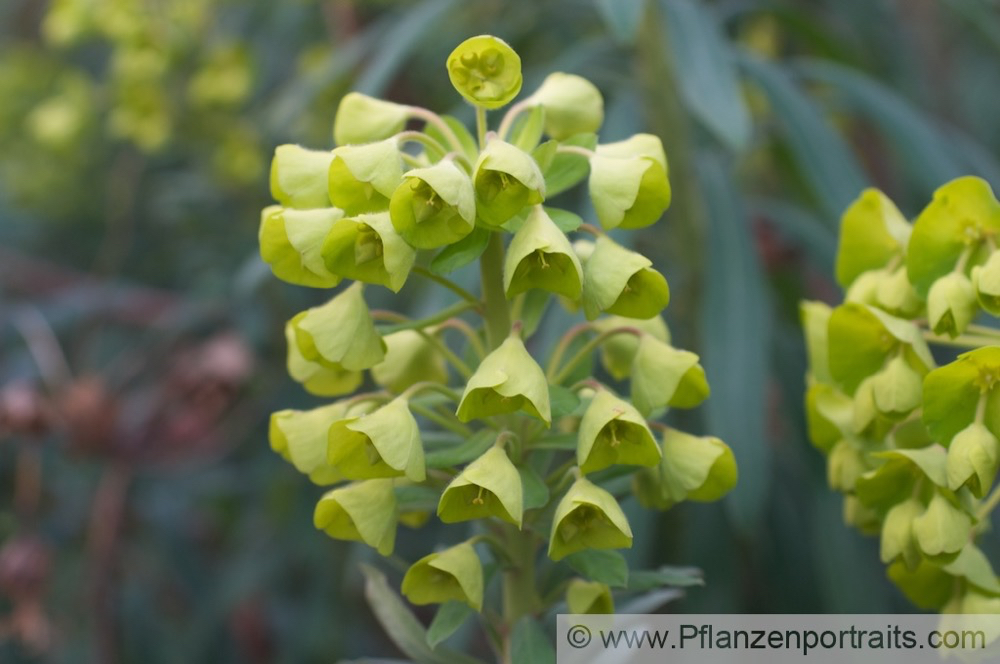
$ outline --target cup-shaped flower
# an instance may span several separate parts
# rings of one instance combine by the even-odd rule
[[[548,554],[551,559],[557,561],[572,553],[586,549],[630,548],[632,544],[632,533],[626,517],[615,499],[610,493],[582,477],[577,479],[556,507],[549,543]]]
[[[305,210],[268,206],[262,212],[258,236],[261,257],[271,268],[274,275],[286,282],[309,287],[328,288],[338,285],[340,278],[328,271],[320,252],[325,237],[336,221],[343,217],[343,212],[336,208],[324,208]]]
[[[948,449],[946,468],[949,489],[955,490],[967,485],[975,497],[982,498],[993,484],[1000,462],[1000,442],[994,434],[982,424],[974,422],[953,437]]]
[[[918,547],[924,555],[930,558],[946,559],[955,555],[968,543],[972,522],[969,515],[940,492],[935,492],[925,512],[913,520],[913,531]]]
[[[363,286],[356,282],[324,304],[301,313],[292,319],[291,324],[295,334],[296,346],[304,359],[335,370],[361,371],[377,364],[384,359],[385,346],[375,328],[363,296]]]
[[[582,293],[583,269],[568,239],[544,210],[541,205],[534,207],[521,227],[514,236],[508,248],[504,270],[504,287],[508,298],[535,288],[562,295],[572,300],[578,299]]]
[[[520,474],[501,447],[494,446],[470,464],[456,477],[452,480],[443,493],[438,504],[437,513],[442,522],[449,523],[492,517],[496,517],[521,527],[523,514],[523,490]]]
[[[880,533],[880,554],[882,562],[888,564],[901,557],[909,569],[915,568],[919,562],[921,557],[913,530],[913,522],[925,512],[925,505],[919,501],[911,498],[894,505],[887,513]]]
[[[336,403],[305,411],[287,409],[271,414],[269,428],[269,440],[271,448],[292,464],[298,471],[308,475],[313,482],[322,485],[335,483],[345,478],[327,462],[328,437],[327,432],[334,423],[345,416],[347,409],[345,403]]]
[[[971,275],[973,284],[980,306],[993,316],[1000,316],[1000,251],[994,251],[983,265],[974,267]]]
[[[312,150],[293,144],[285,144],[277,147],[272,160],[270,174],[270,188],[272,197],[283,206],[298,209],[307,209],[328,207],[330,203],[328,192],[328,172],[334,154],[329,150]]]
[[[640,319],[647,319],[657,315],[666,307],[669,301],[669,287],[663,275],[651,268],[652,263],[642,255],[624,248],[605,235],[597,240],[593,251],[584,263],[583,301],[585,314],[589,320],[595,320],[602,312]]]
[[[420,482],[426,478],[424,455],[418,424],[410,412],[407,399],[403,397],[397,397],[387,404],[370,413],[337,421],[328,428],[327,462],[347,479],[362,479],[406,476],[410,481]]]
[[[322,530],[335,539],[351,541],[360,541],[374,548],[383,556],[391,555],[394,547],[397,524],[397,504],[392,479],[373,479],[348,485],[327,492],[319,501],[314,512],[314,523],[316,528]]]
[[[842,439],[831,448],[827,462],[827,478],[830,488],[845,493],[853,493],[858,479],[869,470],[865,455],[850,440]]]
[[[443,160],[429,167],[410,170],[392,195],[389,208],[393,226],[408,244],[419,249],[430,249],[454,243],[468,235],[474,229],[476,212],[475,197],[470,177],[449,160]]]
[[[474,168],[473,177],[477,213],[481,221],[490,228],[498,228],[525,207],[541,203],[545,196],[545,185],[543,176],[536,162],[530,155],[511,144],[498,139],[492,139],[481,153]]]
[[[671,199],[671,189],[665,168],[657,159],[648,156],[622,157],[605,156],[597,153],[590,160],[590,173],[588,184],[591,199],[600,222],[604,229],[621,228],[641,228],[655,223],[669,206]]]
[[[510,336],[484,359],[468,382],[457,410],[457,417],[464,422],[474,419],[521,411],[543,420],[547,425],[551,423],[551,416],[548,384],[543,371],[527,351],[521,339],[515,336]]]
[[[447,59],[447,66],[449,77],[454,88],[468,101],[474,105],[487,109],[495,109],[504,106],[516,97],[522,86],[521,60],[517,53],[504,41],[492,35],[480,35],[465,40],[454,49]]]
[[[628,333],[620,333],[608,337],[601,345],[601,362],[605,370],[617,380],[624,380],[631,375],[635,357],[639,346],[639,336]],[[593,328],[600,333],[606,333],[619,328],[634,328],[665,343],[670,344],[670,333],[663,318],[658,315],[648,319],[635,319],[618,316],[609,316],[593,321]]]
[[[382,337],[387,347],[384,360],[371,368],[371,375],[376,384],[398,394],[417,382],[428,381],[445,384],[448,377],[447,366],[443,357],[425,337],[415,330],[403,330]]]
[[[654,159],[662,166],[665,172],[669,171],[668,163],[662,142],[658,136],[646,133],[637,133],[625,140],[601,144],[596,147],[596,153],[601,156],[618,158],[647,157]]]
[[[415,562],[405,574],[401,586],[401,591],[413,604],[420,605],[442,603],[452,600],[464,602],[477,611],[482,610],[483,592],[484,586],[482,564],[472,544],[467,541],[444,550],[432,553]]]
[[[381,285],[398,292],[406,282],[415,260],[416,251],[400,237],[394,228],[387,212],[372,214],[362,214],[352,218],[345,218],[335,222],[325,240],[321,250],[327,269],[338,276]]]
[[[978,305],[976,291],[968,277],[959,272],[951,272],[935,281],[929,289],[927,304],[929,325],[936,334],[947,334],[953,338],[963,333],[977,313]]]
[[[674,348],[651,335],[642,335],[633,362],[631,386],[631,400],[640,413],[647,415],[657,408],[669,406],[681,408],[693,408],[705,400],[711,392],[697,354]]]
[[[902,354],[889,361],[886,367],[872,378],[871,387],[874,405],[878,412],[887,417],[897,420],[904,418],[915,409],[921,405],[923,376],[914,369],[910,365]]]
[[[661,457],[661,451],[644,419],[632,405],[617,397],[608,390],[598,390],[584,414],[579,426],[577,448],[577,463],[582,472],[594,472],[615,464],[649,466],[657,466]]]
[[[566,593],[566,600],[569,613],[578,614],[614,614],[614,604],[609,586],[602,583],[578,578],[574,578],[569,583]]]
[[[409,112],[406,106],[382,100],[357,92],[351,92],[343,97],[338,107],[334,121],[333,134],[335,142],[339,146],[368,143],[387,139],[402,131],[409,116]]]
[[[305,317],[306,311],[291,319],[285,326],[285,336],[287,344],[287,369],[291,377],[302,385],[309,393],[321,396],[336,396],[350,393],[359,387],[363,380],[362,371],[346,369],[341,364],[306,359],[299,348],[295,325]]]
[[[671,428],[665,432],[662,443],[662,458],[654,473],[645,470],[643,476],[650,480],[648,491],[636,491],[641,503],[649,507],[665,509],[686,499],[702,502],[712,502],[720,499],[734,487],[738,479],[738,470],[734,456],[729,447],[716,437],[699,437]]]
[[[382,211],[388,208],[390,198],[402,179],[402,163],[397,141],[393,138],[373,143],[341,146],[332,151],[333,157],[328,170],[328,189],[329,199],[335,207],[341,208],[349,215]]]
[[[544,110],[544,131],[551,137],[558,140],[564,140],[577,134],[597,132],[603,122],[604,112],[603,99],[598,89],[588,80],[580,76],[557,72],[548,75],[541,85],[526,102],[532,105],[541,106]]]

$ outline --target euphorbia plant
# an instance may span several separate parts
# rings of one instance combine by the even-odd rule
[[[1000,613],[1000,579],[978,544],[1000,502],[1000,487],[994,487],[1000,456],[1000,329],[984,323],[1000,314],[1000,205],[985,180],[966,176],[943,185],[911,225],[888,198],[874,188],[866,191],[846,210],[842,221],[836,278],[846,290],[845,302],[834,308],[814,301],[803,304],[802,311],[811,360],[806,403],[811,441],[827,455],[830,486],[845,494],[844,511],[846,522],[881,538],[881,556],[891,580],[918,606],[947,612]]]
[[[684,574],[665,569],[629,574],[619,549],[630,547],[634,536],[619,501],[633,491],[642,504],[663,509],[686,499],[716,501],[735,484],[737,473],[732,453],[720,440],[678,432],[658,421],[669,407],[695,408],[709,393],[697,355],[674,348],[661,314],[670,297],[667,282],[645,257],[621,245],[604,231],[647,226],[657,221],[671,201],[666,159],[659,139],[643,133],[617,143],[599,144],[604,102],[595,86],[577,75],[551,74],[534,93],[511,106],[495,131],[489,129],[486,112],[512,103],[521,89],[520,58],[504,41],[480,35],[460,44],[447,60],[447,73],[458,92],[476,108],[476,137],[454,118],[353,93],[343,99],[334,122],[335,150],[280,146],[275,153],[270,187],[279,204],[263,210],[260,230],[261,254],[279,278],[295,284],[327,289],[354,280],[325,303],[294,316],[286,325],[289,373],[312,394],[340,399],[308,411],[280,411],[271,418],[271,446],[317,484],[335,485],[316,505],[315,525],[334,538],[361,541],[387,556],[393,551],[398,524],[419,528],[433,516],[460,529],[466,539],[453,546],[427,544],[427,555],[408,566],[400,590],[414,605],[443,604],[423,643],[397,637],[400,647],[419,662],[471,612],[479,612],[498,657],[510,662],[517,643],[537,642],[535,620],[565,600],[570,611],[612,611],[614,598],[686,581]],[[381,286],[399,292],[411,277],[427,279],[456,295],[457,302],[422,320],[367,308],[363,289]],[[532,338],[548,306],[556,300],[587,319],[568,329],[545,359]],[[601,228],[585,223],[574,213],[544,206],[546,199],[586,179]],[[382,621],[415,623],[379,573],[368,567],[368,592]],[[481,279],[477,295],[446,277],[447,273],[478,259]],[[591,359],[599,352],[609,380],[587,375]],[[422,123],[422,131],[405,129],[410,120]]]

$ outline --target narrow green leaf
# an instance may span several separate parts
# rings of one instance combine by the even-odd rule
[[[479,664],[479,661],[452,650],[444,649],[432,650],[427,643],[427,633],[423,626],[403,602],[397,593],[389,587],[386,577],[382,572],[367,564],[361,564],[361,570],[365,578],[365,596],[377,620],[394,644],[417,664]]]
[[[568,189],[583,180],[589,172],[589,162],[587,158],[580,155],[563,153],[554,155],[548,167],[543,169],[546,187],[546,196],[550,198]],[[561,144],[566,145],[583,147],[590,150],[595,150],[597,143],[597,134],[580,134],[562,141]],[[543,146],[549,143],[541,145],[539,149],[549,150]],[[536,160],[540,159],[536,155]]]
[[[612,587],[625,588],[629,582],[629,572],[627,563],[620,552],[613,550],[595,550],[589,549],[571,554],[564,559],[573,570],[589,580],[600,582]]]
[[[648,570],[630,571],[628,585],[628,591],[644,592],[664,587],[679,587],[704,586],[704,578],[701,570],[694,567],[675,567],[665,566],[655,570]]]
[[[522,334],[525,339],[530,338],[537,330],[549,306],[553,301],[551,293],[540,289],[533,289],[524,294],[524,302],[521,310]]]
[[[425,453],[425,465],[429,468],[447,468],[462,464],[476,459],[491,446],[497,433],[488,429],[484,429],[477,432],[471,437],[460,444],[453,447]]]
[[[558,228],[565,233],[569,233],[576,230],[582,225],[583,221],[580,216],[572,212],[565,210],[546,206],[543,208]]]
[[[427,643],[432,649],[453,635],[466,621],[474,612],[467,603],[455,601],[448,601],[440,606],[427,631]]]
[[[461,240],[445,248],[433,258],[429,266],[431,271],[441,275],[449,273],[478,259],[484,253],[489,241],[490,231],[478,226],[474,231]]]
[[[690,0],[660,0],[666,19],[666,28],[682,98],[690,111],[711,133],[730,149],[737,152],[744,150],[749,143],[752,122],[740,88],[729,41],[725,39],[716,19],[707,4]],[[629,2],[619,2],[621,6]]]
[[[527,113],[522,113],[518,118],[510,134],[509,142],[524,151],[530,152],[536,148],[541,140],[544,128],[544,106],[535,106]]]
[[[512,651],[511,658],[512,664],[555,664],[556,659],[555,650],[548,634],[542,628],[538,622],[529,616],[525,616],[516,623],[513,630],[511,646]]]
[[[543,507],[549,502],[550,494],[549,489],[542,479],[533,468],[527,466],[523,466],[518,468],[521,478],[523,494],[523,508],[526,510]]]
[[[639,27],[641,24],[646,6],[645,0],[595,0],[596,7],[607,28],[617,42],[627,45],[635,42]]]
[[[577,409],[581,402],[575,392],[563,386],[557,385],[549,385],[550,397],[550,401],[553,418],[571,414]]]

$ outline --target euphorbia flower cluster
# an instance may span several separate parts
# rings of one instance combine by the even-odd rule
[[[271,418],[271,446],[317,484],[335,485],[316,505],[315,525],[334,538],[362,541],[386,556],[392,552],[399,523],[421,526],[434,514],[446,524],[467,523],[468,540],[449,548],[434,549],[408,569],[401,590],[416,605],[457,600],[479,611],[494,568],[504,577],[503,611],[489,614],[503,624],[544,609],[564,595],[573,607],[609,612],[614,605],[608,584],[560,573],[536,574],[546,546],[551,561],[579,559],[594,550],[628,548],[634,537],[619,501],[632,489],[643,504],[663,509],[686,499],[717,500],[735,484],[737,472],[732,453],[720,440],[682,433],[657,421],[669,407],[695,408],[710,392],[697,355],[673,347],[661,313],[670,299],[666,278],[646,259],[606,233],[615,228],[641,228],[657,221],[671,202],[666,157],[659,138],[643,133],[621,142],[601,144],[596,134],[603,120],[603,101],[596,87],[575,74],[552,73],[534,93],[513,104],[495,131],[489,128],[486,112],[514,101],[521,89],[520,58],[496,36],[477,36],[459,45],[448,59],[447,72],[457,91],[476,108],[476,135],[453,118],[355,93],[344,96],[334,121],[335,150],[314,150],[288,144],[275,150],[270,187],[278,204],[263,210],[260,229],[261,254],[277,276],[290,283],[316,288],[343,286],[327,302],[294,316],[286,326],[289,372],[309,393],[339,399],[308,411],[280,411]],[[455,293],[456,303],[422,320],[367,308],[364,289],[383,286],[397,293],[416,276]],[[567,331],[546,358],[532,337],[547,307],[556,301],[587,318]],[[599,225],[584,224],[577,214],[545,206],[548,198],[585,179]],[[482,286],[476,295],[447,277],[449,272],[478,259]],[[587,377],[585,367],[599,351],[605,374]],[[509,634],[511,624],[500,625],[496,634]]]

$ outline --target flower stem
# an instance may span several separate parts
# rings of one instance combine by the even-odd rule
[[[476,105],[476,124],[478,141],[480,150],[485,149],[486,145],[487,120],[486,109]]]
[[[468,437],[472,436],[474,432],[468,427],[453,417],[446,417],[438,412],[419,403],[411,402],[410,407],[412,412],[421,416],[445,429],[463,437]]]
[[[995,336],[963,334],[953,338],[937,335],[929,331],[924,331],[923,335],[925,340],[935,344],[961,348],[978,348],[983,346],[996,345],[1000,344],[1000,340]]]
[[[476,308],[475,304],[465,301],[463,301],[446,308],[431,316],[425,318],[413,320],[406,320],[405,317],[399,316],[394,320],[404,319],[394,325],[388,326],[379,330],[382,335],[403,330],[412,329],[421,329],[432,326],[454,317],[459,314],[470,309]],[[391,313],[378,310],[371,311],[373,317],[383,317]]]
[[[441,275],[436,274],[426,268],[419,266],[415,266],[412,271],[417,274],[438,284],[446,288],[456,294],[464,300],[478,306],[482,305],[480,300],[475,296],[451,280]]]
[[[511,560],[511,567],[504,572],[503,581],[503,617],[506,628],[504,632],[504,662],[511,661],[512,638],[514,627],[521,617],[535,613],[539,605],[539,598],[536,585],[535,562],[537,543],[534,535],[529,531],[518,530],[516,526],[504,523],[502,540],[506,543],[506,550]]]
[[[980,521],[987,519],[1000,502],[1000,485],[998,485],[985,500],[981,503],[977,512],[977,516]]]
[[[519,114],[533,107],[530,98],[521,101],[511,106],[504,116],[497,131],[498,136],[501,140],[505,140],[509,132],[513,127],[514,122]]]
[[[481,271],[482,289],[488,346],[491,350],[497,348],[508,335],[511,327],[510,314],[503,287],[502,274],[504,255],[502,233],[491,233],[489,242],[480,262]]]
[[[643,332],[637,328],[631,327],[620,327],[603,332],[587,342],[580,349],[554,376],[550,382],[557,385],[565,381],[576,366],[588,357],[597,348],[609,338],[619,334],[632,334],[638,337],[642,336]]]
[[[464,147],[455,133],[442,117],[435,113],[427,109],[420,107],[412,106],[408,108],[409,115],[436,127],[455,150],[462,154],[465,154]]]

